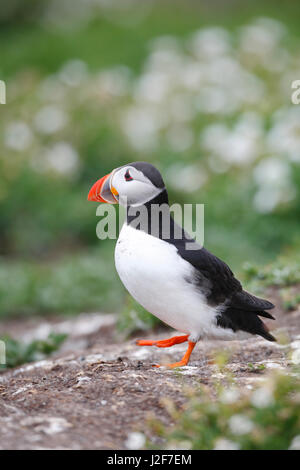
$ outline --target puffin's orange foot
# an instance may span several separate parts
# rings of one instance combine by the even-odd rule
[[[170,347],[176,344],[180,344],[188,340],[188,335],[183,335],[185,336],[176,336],[168,339],[162,340],[153,341],[149,340],[138,340],[137,339],[136,344],[140,346],[155,346],[163,348],[166,347]]]
[[[158,367],[156,368],[162,367],[173,368],[182,367],[188,364],[187,363],[187,362],[182,360],[181,361],[174,363],[168,364],[162,365],[164,364],[153,364],[152,367]]]
[[[174,368],[186,366],[188,363],[188,361],[181,360],[181,361],[169,364],[167,364],[167,367],[170,368]]]
[[[181,361],[174,363],[163,365],[156,364],[152,366],[154,367],[162,367],[174,368],[186,366],[188,363],[192,352],[196,344],[197,343],[191,342],[189,340],[189,344],[188,349],[185,354]]]
[[[136,345],[141,346],[151,346],[155,345],[156,341],[146,340],[136,340]]]

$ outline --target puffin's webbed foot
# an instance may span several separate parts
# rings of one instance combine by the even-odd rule
[[[192,352],[196,344],[197,343],[189,341],[188,349],[187,350],[181,361],[174,363],[163,365],[154,365],[154,367],[166,367],[173,368],[186,366],[188,363]]]
[[[162,348],[169,347],[170,347],[176,344],[180,344],[188,340],[189,335],[185,335],[183,336],[175,336],[171,338],[163,340],[152,341],[150,340],[138,340],[137,339],[136,344],[140,346],[154,346]]]

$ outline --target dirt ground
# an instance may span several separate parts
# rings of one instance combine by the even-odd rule
[[[69,336],[60,351],[50,358],[3,372],[0,376],[0,449],[128,449],[128,437],[132,431],[140,431],[152,438],[145,424],[148,417],[155,417],[171,427],[172,422],[164,404],[164,398],[170,398],[180,406],[186,401],[186,388],[200,383],[209,385],[222,376],[211,359],[215,351],[226,350],[229,355],[228,369],[233,372],[239,386],[251,388],[272,368],[286,368],[285,347],[256,337],[246,341],[222,342],[199,342],[193,353],[189,366],[176,371],[163,368],[154,368],[152,364],[178,361],[187,347],[183,344],[167,349],[136,346],[134,339],[125,342],[116,333],[114,315],[95,314],[81,314],[75,318],[46,320],[38,319],[7,321],[0,323],[1,334],[7,333],[27,341],[37,338],[46,338],[50,331],[67,332]],[[268,323],[275,335],[286,335],[292,340],[300,337],[300,309],[289,313],[283,312],[279,306],[274,313],[277,321]],[[155,333],[139,335],[139,338],[161,339],[174,335],[174,331],[162,329]],[[248,363],[255,365],[263,363],[266,367],[264,371],[253,371]],[[269,297],[279,305],[275,290],[270,290]]]

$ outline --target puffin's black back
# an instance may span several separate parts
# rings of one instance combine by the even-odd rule
[[[151,164],[147,162],[137,161],[139,162],[134,162],[127,164],[135,168],[143,173],[153,184],[155,186],[159,188],[164,188],[165,185],[162,177],[159,171],[156,167]]]

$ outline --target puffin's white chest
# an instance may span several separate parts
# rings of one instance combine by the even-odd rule
[[[194,268],[186,261],[178,255],[176,247],[164,241],[124,224],[117,242],[115,252],[115,262],[118,273],[123,283],[132,296],[147,310],[175,329],[194,336],[219,336],[216,325],[216,309],[207,305],[205,297],[186,279],[191,279]]]

